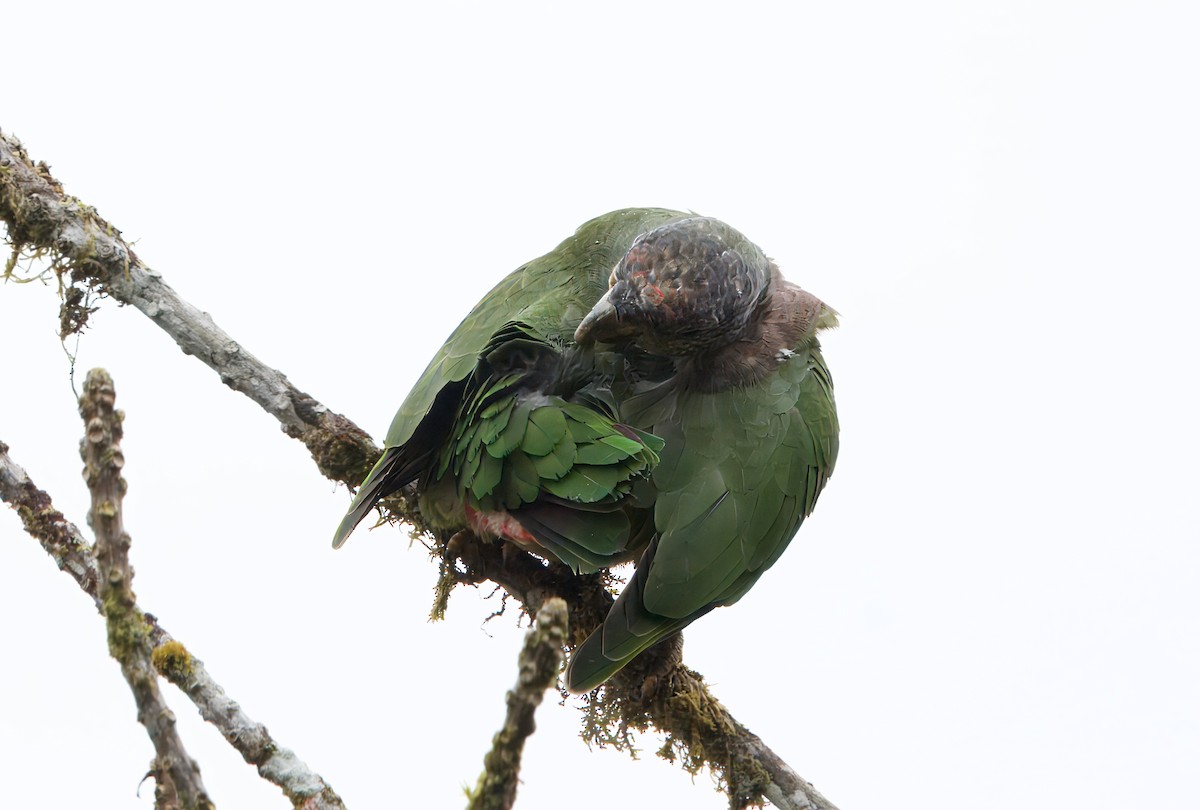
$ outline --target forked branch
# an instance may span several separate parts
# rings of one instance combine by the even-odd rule
[[[215,726],[248,763],[256,766],[261,776],[281,788],[294,807],[306,810],[346,810],[339,796],[292,752],[275,741],[264,726],[250,718],[236,701],[232,700],[209,674],[201,661],[190,654],[183,644],[173,639],[150,614],[144,612],[135,603],[131,608],[141,619],[142,625],[134,625],[126,632],[145,636],[151,648],[151,661],[156,671],[180,688],[197,707],[204,718]],[[0,499],[14,508],[22,518],[28,533],[38,539],[65,572],[102,608],[97,589],[99,565],[94,552],[77,527],[55,509],[49,495],[35,485],[24,469],[11,459],[8,446],[0,441]]]

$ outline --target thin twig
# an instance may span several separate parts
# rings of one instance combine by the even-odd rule
[[[537,613],[536,625],[527,634],[519,659],[519,673],[516,685],[506,696],[507,711],[504,725],[493,738],[493,747],[485,757],[483,773],[470,797],[468,810],[510,810],[515,801],[524,743],[536,728],[534,715],[546,692],[556,681],[564,659],[563,649],[567,636],[568,611],[566,603],[561,598],[553,598],[546,601]]]
[[[137,606],[132,588],[133,571],[128,558],[130,538],[123,528],[122,504],[127,485],[120,472],[124,463],[121,445],[123,415],[114,409],[115,393],[111,377],[101,368],[88,372],[80,402],[80,412],[86,428],[80,449],[92,502],[89,520],[96,537],[96,557],[99,564],[99,595],[105,609],[110,654],[118,660],[123,674],[132,691],[138,710],[138,720],[145,726],[156,753],[150,772],[156,778],[155,805],[158,810],[212,810],[213,805],[201,781],[199,768],[188,754],[177,731],[175,718],[159,691],[143,616]]]
[[[140,261],[117,231],[90,207],[66,195],[44,163],[32,163],[18,141],[0,131],[0,218],[7,224],[15,255],[21,250],[44,251],[69,272],[71,281],[138,308],[169,334],[186,354],[193,354],[216,371],[224,383],[245,394],[278,419],[288,435],[301,439],[309,448],[320,471],[328,477],[356,487],[381,453],[363,430],[290,384],[284,375],[262,363],[214,325],[211,318],[179,297],[161,277]],[[671,745],[687,753],[684,764],[690,771],[704,763],[720,776],[735,807],[748,806],[768,797],[781,808],[834,808],[721,706],[698,675],[678,664],[667,676],[655,702],[643,698],[641,686],[617,676],[592,699],[608,722],[622,729],[660,729]],[[597,626],[613,601],[598,577],[575,577],[561,567],[546,567],[524,554],[501,555],[487,550],[467,562],[468,576],[450,575],[453,582],[490,580],[500,584],[535,614],[544,599],[557,594],[568,601],[572,638],[579,640]],[[388,501],[392,515],[428,535],[428,527],[411,497]],[[435,540],[449,572],[459,560]]]
[[[313,772],[289,750],[279,745],[264,727],[248,716],[211,677],[200,660],[192,656],[182,644],[171,637],[152,615],[142,612],[146,635],[152,648],[151,661],[157,671],[181,689],[195,704],[204,718],[215,726],[247,762],[257,766],[260,775],[280,788],[296,808],[307,810],[345,810],[343,802],[317,773]],[[97,594],[97,563],[93,549],[83,539],[75,524],[68,522],[53,506],[50,496],[34,484],[23,469],[12,460],[4,443],[0,441],[0,498],[17,510],[25,522],[28,533],[37,538],[65,572],[103,609]],[[42,538],[49,532],[51,541]]]

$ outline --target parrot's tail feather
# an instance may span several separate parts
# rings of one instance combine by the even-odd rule
[[[389,448],[384,453],[361,485],[347,513],[339,525],[333,540],[333,548],[340,548],[355,528],[380,499],[394,492],[414,480],[420,467],[420,459],[415,460],[406,458],[402,448]]]
[[[569,662],[564,677],[567,689],[574,693],[585,693],[597,688],[645,651],[664,639],[681,630],[717,606],[713,602],[684,617],[674,618],[653,613],[644,606],[647,576],[658,547],[656,537],[645,550],[635,572],[601,625],[576,649]]]
[[[645,651],[691,624],[692,618],[678,620],[666,620],[650,634],[642,638],[632,650],[623,651],[621,655],[611,658],[604,654],[604,625],[597,629],[576,649],[569,662],[564,677],[566,687],[571,693],[580,694],[589,692],[599,687],[624,668]]]
[[[564,677],[567,689],[572,693],[581,694],[596,689],[631,661],[632,657],[613,660],[604,656],[603,651],[602,628],[595,631],[576,649],[569,662]]]

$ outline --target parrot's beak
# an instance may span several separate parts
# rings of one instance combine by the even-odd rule
[[[621,319],[620,313],[613,302],[613,294],[616,287],[613,287],[597,302],[580,324],[574,334],[575,341],[581,345],[588,345],[595,342],[613,342],[619,339],[632,337],[638,333],[634,325]]]

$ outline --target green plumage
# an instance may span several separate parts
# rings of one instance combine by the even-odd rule
[[[575,336],[585,342],[623,336],[642,347],[666,350],[675,357],[675,373],[658,380],[636,380],[619,392],[621,419],[663,439],[664,446],[652,475],[654,536],[631,579],[603,623],[573,654],[566,675],[567,688],[578,693],[597,688],[644,650],[718,606],[736,603],[779,557],[813,507],[836,463],[839,431],[831,380],[816,338],[817,331],[836,324],[836,316],[817,299],[785,281],[774,266],[732,229],[708,219],[670,225],[647,237],[614,272],[612,289],[593,309]]]
[[[603,623],[573,654],[564,680],[573,692],[595,689],[644,650],[718,606],[735,603],[779,557],[813,507],[837,461],[838,427],[831,380],[815,336],[837,322],[831,309],[784,279],[758,248],[723,222],[661,209],[627,209],[591,220],[550,253],[514,271],[477,304],[435,356],[392,421],[383,456],[360,488],[334,539],[338,547],[379,498],[413,483],[423,517],[435,528],[502,537],[584,573],[640,556],[635,572]]]
[[[606,289],[609,272],[638,235],[661,224],[687,217],[685,213],[663,209],[627,209],[609,213],[588,222],[551,252],[515,270],[488,293],[462,321],[430,363],[394,417],[385,440],[385,448],[403,446],[428,414],[438,393],[448,385],[464,380],[474,371],[482,353],[507,324],[520,323],[535,340],[561,346],[567,344],[580,321]]]
[[[571,336],[580,321],[606,289],[609,272],[639,234],[687,215],[663,209],[627,209],[591,220],[554,250],[512,272],[475,306],[437,353],[396,414],[386,437],[384,454],[362,485],[334,537],[337,548],[379,499],[415,481],[421,514],[435,527],[454,530],[471,526],[486,533],[484,517],[515,517],[540,550],[583,572],[630,557],[649,537],[631,535],[631,527],[649,522],[623,517],[600,520],[596,527],[553,514],[578,508],[634,509],[629,496],[634,481],[644,478],[655,465],[662,442],[650,434],[616,426],[615,402],[609,388],[614,361],[576,347]]]
[[[778,558],[812,509],[833,467],[838,447],[838,427],[829,374],[815,340],[784,362],[776,376],[753,387],[713,393],[696,393],[668,383],[651,414],[633,410],[646,399],[630,402],[621,417],[662,437],[666,446],[651,479],[658,493],[654,509],[656,538],[601,628],[574,653],[568,673],[568,687],[577,693],[595,688],[644,650],[715,607],[735,603]]]
[[[651,434],[639,433],[639,440],[628,439],[614,427],[614,418],[557,397],[544,397],[544,404],[533,405],[528,401],[517,404],[518,394],[507,394],[503,400],[487,407],[461,410],[455,423],[462,431],[462,437],[444,446],[438,469],[451,471],[461,483],[460,494],[478,511],[518,510],[547,492],[571,502],[588,503],[617,499],[628,494],[632,481],[649,473],[656,463],[663,442]]]

